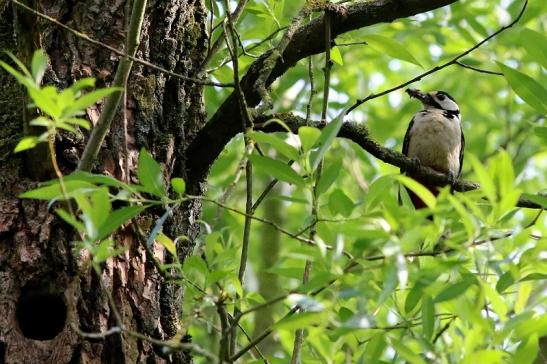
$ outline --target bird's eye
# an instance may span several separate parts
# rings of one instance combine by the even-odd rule
[[[438,96],[437,94],[437,98],[441,101],[445,100],[445,96],[443,94],[439,94]]]

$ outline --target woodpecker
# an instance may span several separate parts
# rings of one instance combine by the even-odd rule
[[[427,93],[414,89],[407,89],[406,91],[410,97],[418,99],[423,104],[423,109],[414,115],[409,125],[404,138],[402,153],[421,165],[429,167],[439,172],[447,175],[452,185],[460,175],[463,163],[465,140],[461,126],[460,111],[457,103],[449,94],[443,91],[435,91]],[[437,197],[439,191],[437,186],[430,185],[409,173],[409,176],[421,183]],[[412,192],[408,191],[413,204],[417,209],[425,207],[425,203]]]

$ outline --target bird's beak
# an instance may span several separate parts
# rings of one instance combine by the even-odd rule
[[[406,93],[412,98],[415,98],[422,102],[422,104],[427,105],[431,104],[432,98],[430,94],[428,94],[416,89],[405,89]]]

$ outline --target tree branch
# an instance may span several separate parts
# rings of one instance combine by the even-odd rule
[[[370,137],[368,130],[364,125],[351,122],[345,122],[342,126],[338,134],[339,137],[351,140],[378,159],[407,171],[411,171],[415,175],[425,182],[433,185],[442,186],[449,184],[450,182],[447,175],[438,172],[428,167],[422,166],[416,167],[415,162],[401,153],[382,146]],[[255,130],[268,132],[281,131],[287,131],[276,123],[268,123],[267,127],[261,129],[261,125],[273,118],[282,120],[294,133],[298,133],[298,128],[302,126],[308,125],[319,128],[323,128],[325,124],[319,121],[308,121],[303,118],[290,113],[276,113],[271,115],[258,117],[256,120]],[[460,180],[454,184],[456,191],[468,191],[480,188],[477,183]],[[537,209],[541,209],[541,206],[525,198],[521,197],[517,203],[517,207]]]
[[[87,171],[91,170],[106,135],[114,118],[120,102],[122,94],[119,91],[110,95],[106,98],[104,107],[98,120],[91,133],[78,166],[78,170]],[[131,13],[131,17],[126,42],[126,50],[129,55],[134,57],[140,42],[141,29],[144,18],[146,8],[147,0],[139,0],[134,2]],[[118,65],[112,87],[123,87],[126,85],[133,63],[133,61],[126,57],[121,59]]]
[[[395,87],[390,88],[378,93],[373,93],[362,99],[357,100],[346,112],[347,115],[356,108],[370,100],[387,94],[407,86],[427,76],[451,65],[457,64],[464,67],[461,63],[458,62],[460,59],[472,52],[499,34],[515,25],[521,18],[528,4],[528,0],[525,0],[520,12],[516,18],[512,22],[507,25],[503,26],[470,48],[461,53],[449,61],[435,67]],[[479,71],[476,68],[466,67],[474,70]]]
[[[205,179],[211,165],[231,138],[241,131],[240,115],[237,95],[233,92],[219,108],[210,120],[198,134],[186,151],[187,159],[187,174],[191,182],[201,182]],[[345,10],[331,13],[331,29],[332,39],[346,32],[383,22],[389,22],[439,8],[452,3],[457,0],[408,0],[404,2],[397,0],[378,0],[370,2],[361,2],[342,7]],[[314,54],[324,52],[324,17],[319,17],[297,29],[285,48],[281,57],[275,59],[275,65],[265,83],[266,88],[270,86],[274,81],[300,60]],[[261,97],[255,87],[255,83],[265,66],[266,61],[271,59],[271,50],[261,55],[256,61],[252,63],[246,75],[241,81],[241,86],[249,107],[256,107],[261,101]]]

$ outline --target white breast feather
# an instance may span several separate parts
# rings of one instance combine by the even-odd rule
[[[414,122],[410,134],[410,139],[408,149],[408,155],[411,159],[415,157],[419,159],[421,164],[432,168],[440,172],[446,173],[450,172],[457,176],[460,166],[461,130],[459,118],[455,116],[451,119],[445,117],[442,110],[429,110],[417,113],[414,117]]]

